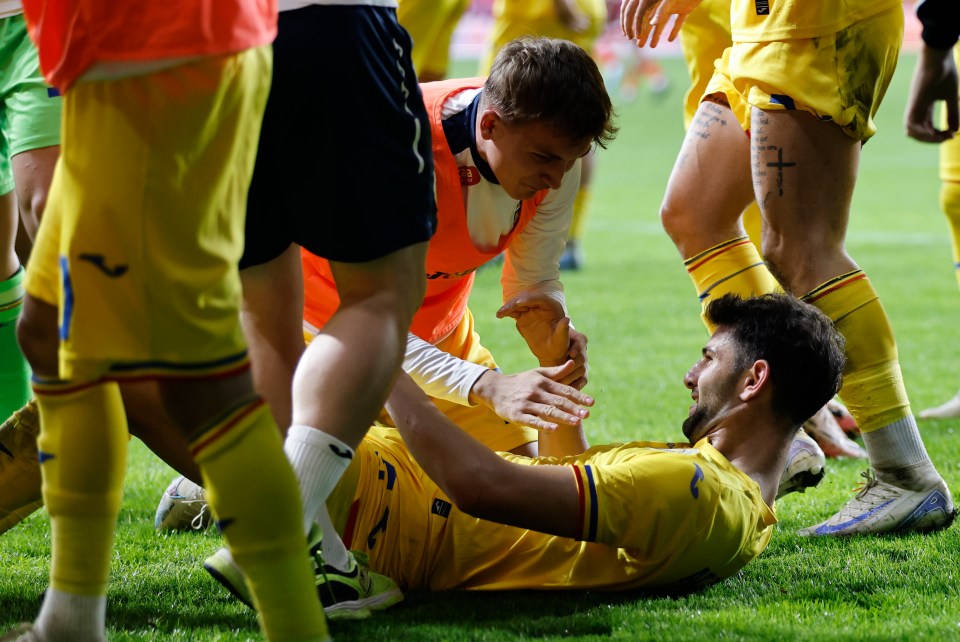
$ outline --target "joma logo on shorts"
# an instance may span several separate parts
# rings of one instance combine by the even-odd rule
[[[107,266],[105,256],[101,254],[80,254],[77,260],[86,261],[92,264],[109,277],[114,278],[120,277],[128,271],[128,266],[123,264],[119,264],[115,266]]]

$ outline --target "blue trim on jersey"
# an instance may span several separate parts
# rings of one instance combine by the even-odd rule
[[[596,488],[591,466],[585,465],[583,466],[588,483],[588,490],[590,497],[590,513],[588,530],[586,540],[592,542],[596,541],[598,525],[598,505]]]
[[[480,156],[476,143],[476,131],[477,115],[482,91],[480,91],[465,109],[443,120],[441,124],[451,152],[456,155],[469,148],[478,170],[485,180],[498,185],[500,184],[488,163]]]
[[[69,270],[69,264],[66,256],[61,255],[59,259],[61,274],[64,299],[61,324],[59,330],[59,337],[61,341],[65,341],[69,339],[74,305],[74,295]]]

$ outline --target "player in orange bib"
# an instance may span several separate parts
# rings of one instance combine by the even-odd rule
[[[534,310],[551,309],[550,324],[569,324],[558,265],[572,214],[581,158],[594,145],[605,145],[614,136],[611,105],[596,65],[584,50],[566,41],[543,38],[515,40],[498,56],[489,78],[451,80],[421,85],[430,120],[437,188],[438,226],[427,253],[427,293],[413,320],[404,366],[449,416],[493,449],[531,453],[536,447],[536,432],[530,428],[579,423],[583,413],[576,390],[586,383],[586,336],[573,329],[563,352],[576,360],[578,372],[559,383],[544,375],[529,374],[523,381],[500,374],[490,353],[479,342],[467,302],[476,270],[502,253],[505,258],[501,280],[505,302],[497,316],[513,316],[541,366],[559,366],[557,360],[541,358],[552,346],[541,346],[526,333],[526,315]],[[308,336],[323,328],[339,304],[334,278],[326,261],[304,251],[305,326]],[[308,402],[310,372],[301,364],[303,393],[295,385],[294,397]],[[498,415],[509,422],[491,422]],[[303,364],[312,358],[308,348]]]

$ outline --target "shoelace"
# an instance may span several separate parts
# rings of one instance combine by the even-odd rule
[[[860,472],[861,477],[865,480],[861,482],[858,485],[850,491],[857,493],[856,497],[859,498],[863,497],[869,490],[878,484],[875,474],[872,467]]]
[[[204,516],[208,508],[208,504],[204,501],[199,512],[191,521],[191,528],[195,530],[202,530],[204,527]]]

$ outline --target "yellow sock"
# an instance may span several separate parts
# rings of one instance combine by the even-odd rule
[[[735,293],[744,297],[771,292],[781,291],[779,284],[769,271],[755,246],[747,237],[743,236],[732,239],[708,249],[683,262],[697,290],[698,296],[704,310],[711,299],[729,293]],[[704,318],[704,322],[710,332],[714,329]]]
[[[567,237],[568,241],[573,241],[578,242],[582,240],[585,234],[587,214],[590,198],[590,188],[581,186],[578,191],[574,201],[572,221]]]
[[[259,398],[234,409],[202,433],[191,445],[191,451],[201,470],[209,504],[234,558],[247,576],[265,634],[272,642],[327,639],[327,628],[321,605],[316,595],[314,577],[302,524],[299,485],[284,454],[280,435],[267,406]]]
[[[112,382],[82,385],[36,383],[34,388],[41,417],[41,426],[38,443],[43,483],[43,497],[50,516],[52,545],[51,587],[67,593],[90,596],[105,595],[116,521],[121,502],[126,466],[128,439],[126,419],[118,385]]]
[[[821,285],[802,297],[803,300],[816,306],[828,316],[845,339],[847,360],[840,396],[856,420],[861,431],[865,433],[877,430],[910,416],[910,407],[899,366],[897,347],[888,318],[875,290],[861,269],[837,277]]]
[[[947,218],[950,225],[953,255],[955,273],[959,286],[960,284],[960,183],[948,181],[943,181],[940,194],[940,201],[942,209]]]

